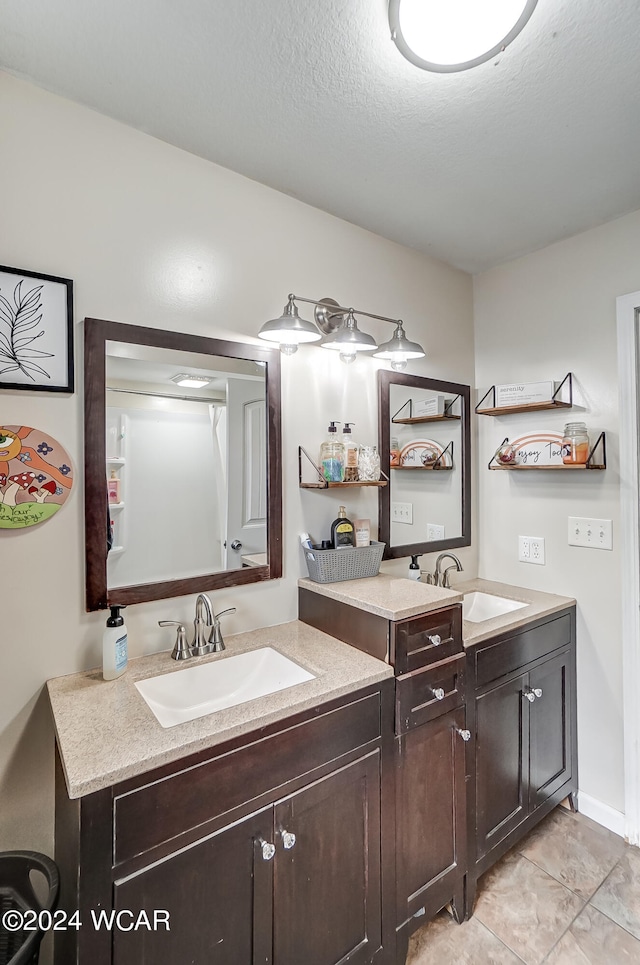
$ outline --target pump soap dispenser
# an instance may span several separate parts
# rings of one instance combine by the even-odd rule
[[[408,578],[415,581],[419,581],[421,574],[420,566],[418,562],[419,556],[423,554],[419,554],[417,555],[412,555],[408,573]]]
[[[351,427],[355,423],[344,423],[342,440],[344,447],[344,458],[345,462],[344,479],[345,482],[356,482],[359,480],[358,467],[358,447],[353,440]]]
[[[320,458],[321,466],[324,477],[327,482],[342,482],[344,479],[344,459],[345,449],[344,445],[337,437],[337,430],[336,421],[331,421],[328,430],[328,436],[321,448]]]
[[[127,630],[119,611],[126,607],[119,605],[111,605],[111,615],[107,620],[103,638],[103,680],[112,680],[120,676],[126,670],[128,659],[128,645]]]

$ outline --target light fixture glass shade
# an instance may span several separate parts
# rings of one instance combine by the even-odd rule
[[[321,340],[321,334],[313,323],[299,317],[298,309],[291,295],[281,317],[265,322],[258,333],[259,337],[268,341],[277,342],[288,346],[317,341]]]
[[[426,353],[420,344],[409,340],[406,336],[401,322],[399,322],[392,336],[388,341],[381,344],[373,357],[384,360],[396,365],[403,364],[410,360],[424,357]]]
[[[349,311],[345,322],[335,333],[324,340],[321,345],[322,348],[335,350],[344,355],[350,355],[363,351],[373,351],[377,349],[377,344],[374,338],[358,328],[353,312]]]
[[[518,35],[533,13],[537,0],[436,0],[389,0],[389,19],[393,40],[402,54],[419,68],[440,72],[453,72],[468,69],[487,61],[504,49]]]

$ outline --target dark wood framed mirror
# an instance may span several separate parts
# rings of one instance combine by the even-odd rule
[[[279,578],[282,574],[282,529],[280,355],[276,349],[96,319],[85,320],[84,388],[85,396],[85,534],[87,610],[103,609],[114,603],[132,604]]]
[[[379,445],[382,469],[389,475],[390,485],[379,490],[379,539],[386,544],[384,558],[395,558],[441,551],[469,545],[471,541],[471,466],[470,389],[467,385],[383,370],[378,371],[379,418]]]

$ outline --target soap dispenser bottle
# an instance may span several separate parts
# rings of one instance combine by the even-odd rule
[[[408,578],[415,581],[419,581],[421,574],[420,566],[418,562],[419,557],[421,554],[416,555],[412,555],[408,573]]]
[[[332,421],[329,425],[328,430],[328,436],[321,448],[320,459],[322,472],[324,477],[327,482],[342,482],[344,479],[344,444],[338,439],[336,422]]]
[[[344,447],[344,482],[356,482],[359,480],[358,467],[358,447],[353,440],[351,427],[354,423],[344,423],[343,430],[342,440]]]
[[[347,518],[346,511],[346,507],[341,505],[338,516],[331,525],[331,543],[334,549],[347,547],[351,547],[355,545],[355,531],[353,523]]]
[[[112,680],[120,676],[126,670],[128,659],[128,649],[127,630],[120,612],[125,607],[120,605],[111,605],[111,615],[107,620],[103,638],[103,680]]]

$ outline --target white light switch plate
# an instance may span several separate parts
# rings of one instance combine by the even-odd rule
[[[568,517],[568,544],[572,545],[607,550],[612,550],[612,520],[574,517]]]
[[[545,542],[544,538],[536,537],[518,536],[518,557],[519,561],[540,565],[545,565]]]
[[[413,503],[391,502],[391,518],[392,522],[399,522],[407,524],[412,524],[413,520]]]

